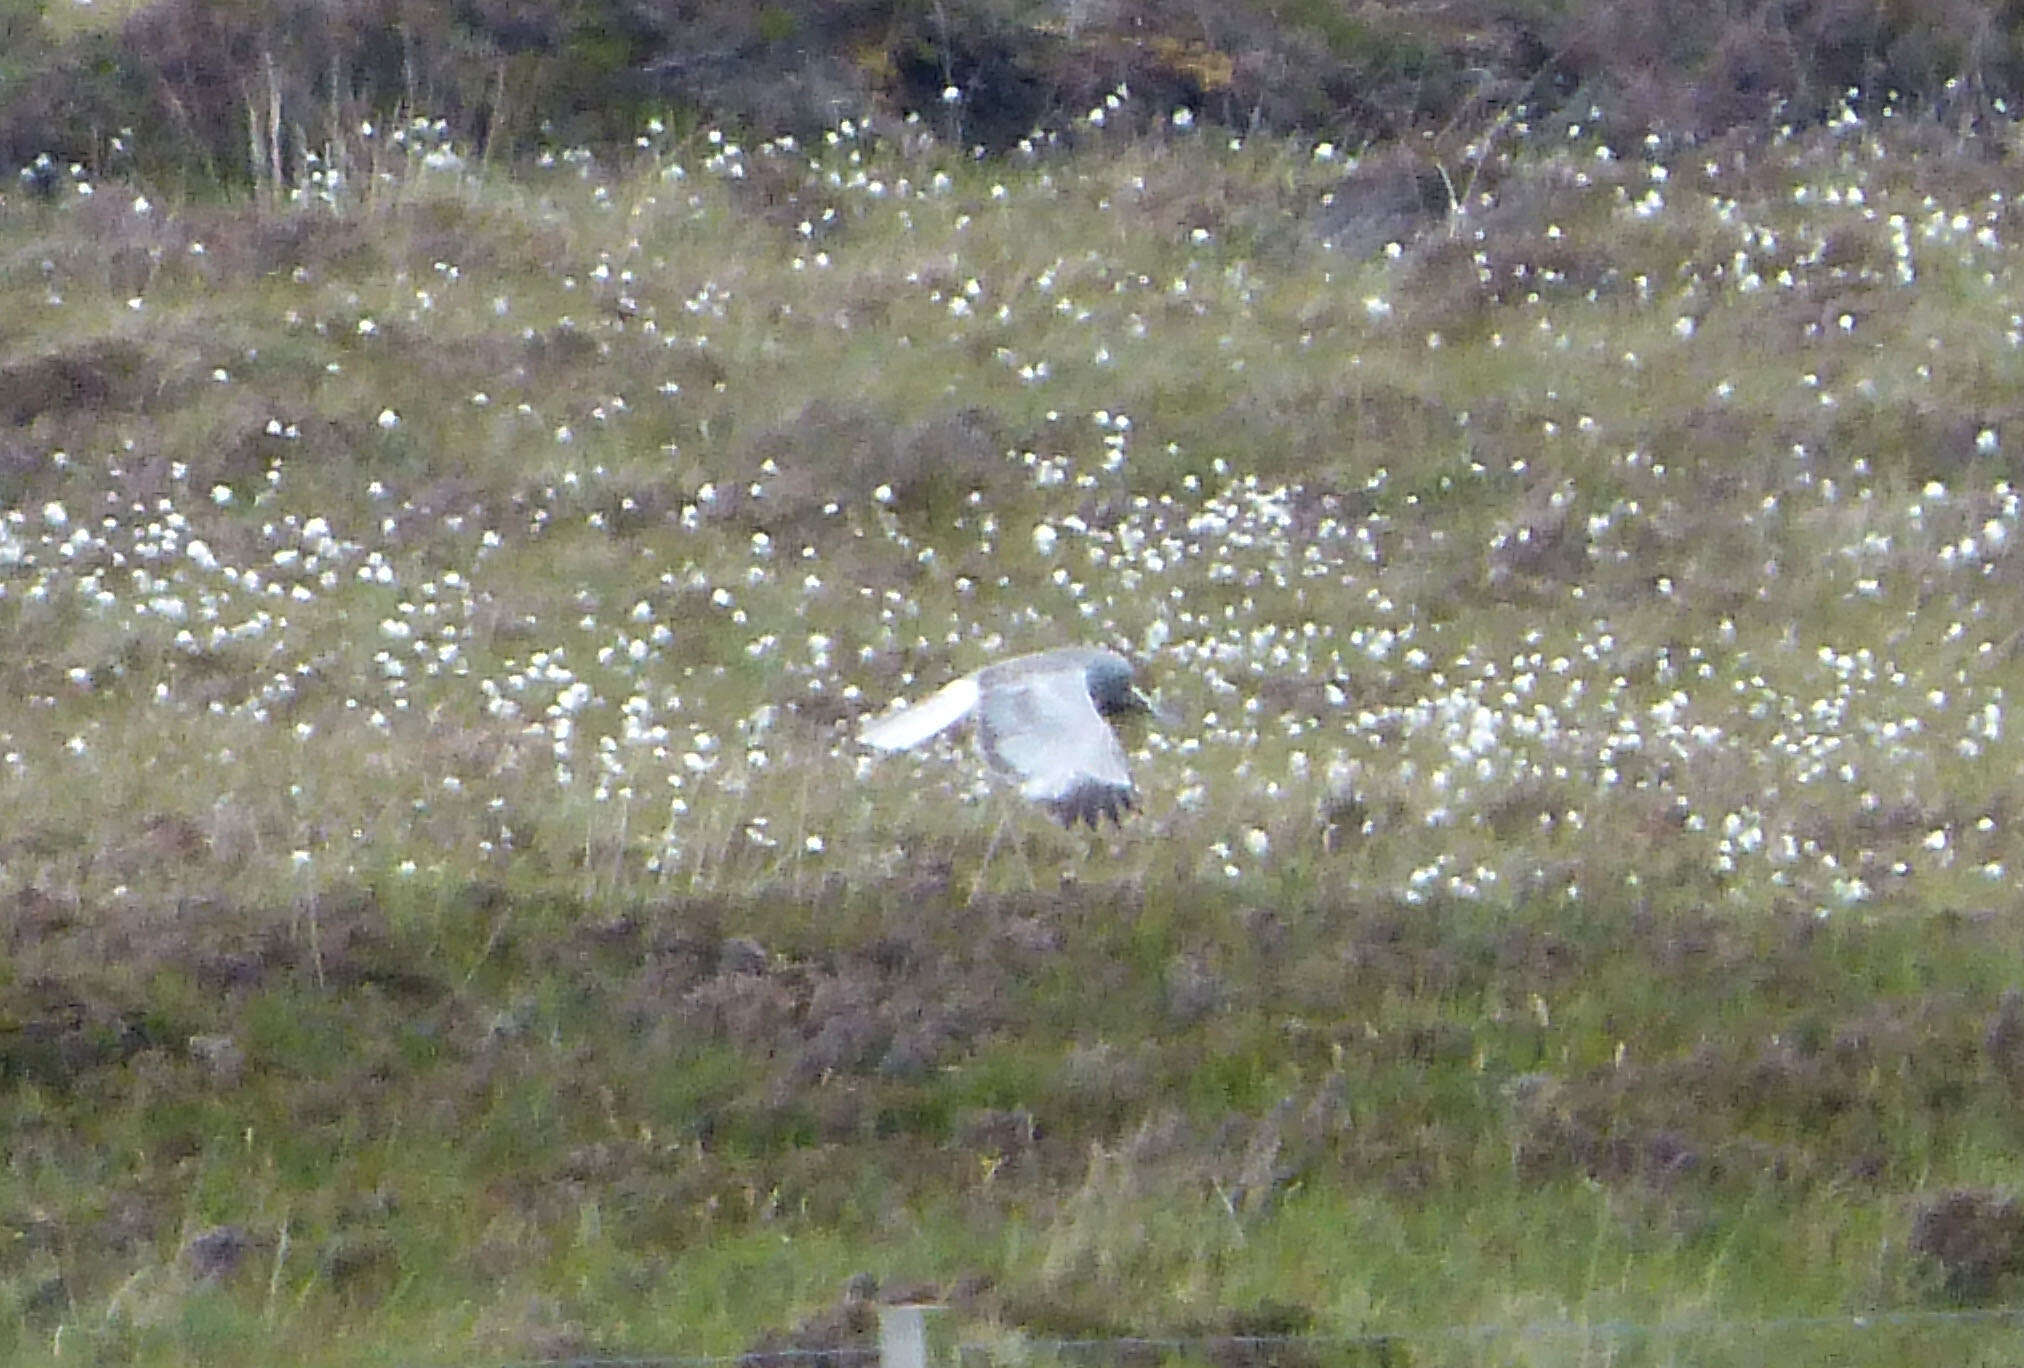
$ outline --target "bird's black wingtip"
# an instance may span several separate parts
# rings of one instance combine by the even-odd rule
[[[1100,818],[1108,818],[1115,825],[1120,825],[1124,814],[1137,808],[1135,796],[1130,788],[1113,785],[1092,783],[1083,785],[1050,805],[1053,814],[1066,826],[1072,828],[1080,823],[1095,831]]]

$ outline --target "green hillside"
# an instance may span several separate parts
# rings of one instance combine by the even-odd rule
[[[2002,126],[1969,140],[1928,115],[1845,114],[1811,131],[1625,142],[1509,117],[1357,161],[1327,144],[1238,137],[1124,90],[1054,138],[985,160],[896,118],[768,144],[649,126],[626,154],[557,147],[514,169],[429,124],[364,128],[319,163],[230,203],[52,161],[0,201],[0,1357],[11,1363],[467,1363],[861,1343],[875,1296],[940,1295],[952,1336],[1043,1363],[1063,1336],[1390,1335],[1297,1354],[1361,1364],[2002,1361],[2024,1347],[2005,1317],[2024,1259],[2019,757],[2006,691],[2024,685],[2016,455],[2024,440],[2015,168]],[[1004,654],[1075,642],[1128,650],[1175,718],[1125,727],[1142,809],[1117,828],[1066,832],[990,784],[967,748],[874,759],[854,743],[858,719]]]

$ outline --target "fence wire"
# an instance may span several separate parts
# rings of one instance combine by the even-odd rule
[[[719,1355],[676,1355],[606,1354],[524,1360],[474,1360],[411,1362],[404,1368],[767,1368],[771,1365],[804,1363],[819,1359],[838,1366],[874,1362],[882,1358],[879,1348],[867,1344],[817,1348],[788,1348]]]
[[[1758,1319],[1678,1318],[1647,1322],[1618,1319],[1583,1321],[1568,1319],[1515,1324],[1481,1323],[1334,1334],[1064,1339],[1019,1339],[1015,1350],[1022,1355],[1053,1353],[1069,1357],[1100,1357],[1105,1354],[1200,1353],[1238,1349],[1355,1349],[1440,1341],[1539,1340],[1561,1338],[1616,1340],[1750,1334],[1763,1335],[1805,1330],[1841,1329],[1862,1332],[1885,1329],[2024,1322],[2024,1306],[1955,1310],[1917,1310],[1795,1316]],[[980,1342],[958,1345],[962,1356],[1003,1354],[1004,1346]]]
[[[1151,1354],[1182,1355],[1237,1351],[1374,1349],[1432,1342],[1577,1339],[1615,1341],[1746,1335],[1760,1336],[1801,1331],[1837,1330],[1866,1333],[1884,1330],[2007,1324],[2024,1326],[2024,1305],[1952,1310],[1905,1310],[1745,1319],[1693,1317],[1644,1322],[1623,1319],[1538,1321],[1518,1324],[1478,1323],[1334,1334],[1163,1336],[1071,1339],[1019,1338],[1001,1342],[963,1342],[954,1346],[954,1355],[962,1365],[980,1365],[1002,1359],[1127,1357]],[[839,1368],[881,1360],[880,1349],[871,1345],[846,1345],[823,1348],[789,1348],[720,1355],[599,1354],[532,1360],[474,1360],[414,1362],[406,1368],[770,1368],[819,1360]]]

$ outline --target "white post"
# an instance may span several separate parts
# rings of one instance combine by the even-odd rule
[[[938,1307],[916,1304],[879,1306],[880,1368],[929,1368],[925,1319],[925,1313]]]

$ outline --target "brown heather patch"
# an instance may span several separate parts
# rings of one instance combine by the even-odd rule
[[[1978,433],[2010,416],[2004,411],[1984,413],[1925,398],[1911,398],[1882,405],[1865,405],[1795,425],[1795,440],[1806,442],[1813,449],[1835,452],[1847,460],[1864,460],[1881,475],[1916,484],[1935,479],[1948,482],[1977,479],[1986,461],[1975,452]]]
[[[1942,1272],[1946,1295],[1955,1302],[1977,1303],[1999,1296],[2007,1279],[2024,1269],[2024,1212],[2013,1195],[2001,1192],[1962,1189],[1942,1192],[1922,1200],[1914,1208],[1909,1243],[1912,1252],[1934,1259]]]
[[[765,530],[782,543],[835,536],[828,506],[839,501],[853,504],[860,518],[869,495],[882,486],[890,490],[889,504],[899,514],[950,513],[973,491],[1004,492],[1012,483],[1012,468],[1005,458],[1006,438],[996,420],[981,410],[965,407],[903,425],[853,402],[814,400],[790,421],[758,433],[742,443],[736,464],[764,486],[763,495],[752,495],[745,484],[722,486],[707,511],[712,519],[755,530]],[[779,473],[768,477],[760,470],[770,460]]]
[[[1289,373],[1264,377],[1234,393],[1220,411],[1210,416],[1203,443],[1213,449],[1217,435],[1249,434],[1243,440],[1257,443],[1262,475],[1300,479],[1304,487],[1295,503],[1296,517],[1316,500],[1334,496],[1356,511],[1371,497],[1361,487],[1378,466],[1410,471],[1422,452],[1443,460],[1452,452],[1460,430],[1453,404],[1412,384],[1379,376],[1308,376]],[[1311,517],[1295,525],[1312,527]]]
[[[1887,1182],[1890,1175],[1878,1169],[1890,1147],[1881,1120],[1906,1111],[1934,1122],[1971,1102],[1974,1046],[1959,1000],[1930,999],[1899,1004],[1877,1004],[1835,1021],[1802,1012],[1789,1029],[1760,1040],[1706,1040],[1675,1058],[1618,1064],[1577,1078],[1533,1075],[1513,1086],[1514,1161],[1535,1178],[1569,1170],[1607,1181],[1657,1178],[1706,1162],[1717,1180],[1798,1182],[1836,1171],[1867,1182]]]
[[[107,967],[79,980],[70,991],[87,1001],[108,993],[115,1003],[148,975],[169,971],[209,992],[234,996],[282,987],[338,994],[362,987],[418,1007],[441,1003],[450,990],[443,980],[415,965],[393,934],[383,911],[367,893],[318,894],[297,905],[241,906],[217,897],[191,896],[157,907],[133,901],[97,906],[66,902],[29,891],[16,895],[6,913],[18,973],[52,975],[64,964],[91,963]],[[128,877],[144,857],[183,864],[195,884],[244,856],[221,848],[220,834],[184,817],[159,815],[148,820],[137,835],[135,849],[113,854]]]
[[[28,979],[15,985],[7,1019],[0,1023],[0,1079],[16,1085],[26,1082],[54,1090],[67,1090],[94,1072],[118,1067],[142,1051],[163,1046],[162,1025],[137,1008],[112,1006],[87,989],[53,979]]]
[[[0,422],[23,428],[42,420],[57,424],[72,414],[139,410],[155,392],[147,351],[133,342],[105,338],[97,342],[42,355],[26,357],[0,365]]]
[[[827,248],[838,245],[847,226],[847,206],[840,196],[823,185],[802,163],[768,159],[760,161],[752,172],[735,184],[731,201],[741,213],[777,232],[787,245],[820,240]]]
[[[1482,586],[1492,599],[1504,601],[1537,593],[1563,591],[1565,584],[1585,579],[1590,569],[1585,510],[1576,505],[1570,487],[1557,481],[1539,484],[1523,495],[1509,523],[1498,529],[1486,554]]]
[[[2004,990],[1994,1010],[1990,1015],[1982,1038],[1983,1060],[2014,1096],[2024,1094],[2024,991],[2014,986]]]
[[[315,204],[249,213],[240,205],[192,203],[146,218],[132,214],[127,200],[102,205],[103,230],[147,234],[165,282],[189,281],[204,285],[301,273],[312,281],[367,277],[399,271],[421,281],[432,278],[437,263],[452,263],[468,276],[481,276],[532,257],[554,267],[566,260],[567,244],[561,230],[536,218],[508,215],[451,192],[407,194],[366,214],[346,214]]]
[[[1446,222],[1453,206],[1448,174],[1433,161],[1395,150],[1374,152],[1363,157],[1328,192],[1328,202],[1314,211],[1314,230],[1329,246],[1351,259],[1372,256],[1390,244],[1410,245],[1424,234],[1431,237]]]

